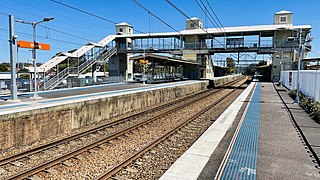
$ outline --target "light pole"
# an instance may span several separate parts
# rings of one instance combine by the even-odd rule
[[[22,20],[16,20],[16,22],[19,22],[24,24],[28,24],[32,25],[33,31],[33,41],[34,45],[32,49],[32,55],[34,70],[34,94],[33,98],[35,99],[39,98],[38,94],[37,83],[36,61],[36,50],[38,47],[37,43],[36,42],[36,25],[37,25],[43,22],[48,22],[54,19],[55,18],[49,17],[47,17],[42,20],[43,21],[35,22],[30,22]]]
[[[143,50],[144,61],[143,62],[143,78],[144,76],[143,81],[143,85],[147,84],[146,83],[145,80],[146,76],[145,78],[146,73],[145,70],[146,66],[145,68],[146,61],[145,58],[146,54],[145,53],[145,47]]]
[[[300,69],[301,57],[302,59],[304,55],[300,53],[305,53],[303,52],[304,46],[304,44],[302,42],[302,29],[300,29],[299,34],[299,48],[298,61],[298,65],[297,80],[297,89],[295,103],[298,103],[299,105],[300,101],[299,95],[300,87]]]

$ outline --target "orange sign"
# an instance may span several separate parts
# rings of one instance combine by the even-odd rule
[[[140,63],[144,64],[148,64],[150,62],[148,60],[144,60],[142,59],[141,58]]]
[[[16,41],[18,42],[18,47],[23,48],[35,49],[46,50],[50,50],[50,44],[36,43],[35,44],[32,42],[20,40]]]

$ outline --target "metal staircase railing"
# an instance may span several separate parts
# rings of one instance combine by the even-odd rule
[[[117,53],[117,47],[114,47],[106,51],[103,49],[100,50],[88,59],[76,67],[68,67],[59,72],[59,73],[45,82],[44,85],[43,89],[48,90],[48,89],[52,89],[59,85],[60,83],[72,74],[77,74],[78,76],[81,72],[82,73],[92,66],[92,65],[98,61],[103,61],[108,58],[109,58],[115,54]],[[82,56],[82,59],[84,59],[84,56]]]

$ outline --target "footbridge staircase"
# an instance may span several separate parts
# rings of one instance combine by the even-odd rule
[[[38,69],[39,73],[45,74],[46,78],[43,84],[43,89],[46,90],[53,89],[58,86],[58,85],[69,77],[74,76],[78,76],[86,71],[95,64],[99,62],[107,61],[111,57],[117,53],[117,49],[116,46],[113,46],[112,43],[116,36],[114,35],[110,35],[105,38],[97,43],[91,43],[91,42],[71,53],[61,53],[57,55],[42,65]],[[57,66],[64,62],[68,62],[66,67],[62,70],[54,75],[50,75],[53,69],[58,70]],[[69,67],[69,59],[75,59],[79,63]]]

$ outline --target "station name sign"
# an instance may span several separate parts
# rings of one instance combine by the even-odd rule
[[[36,43],[28,41],[20,40],[17,41],[18,47],[23,48],[35,49],[44,50],[50,50],[50,44],[45,44],[36,42]]]

